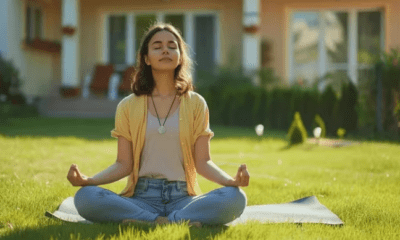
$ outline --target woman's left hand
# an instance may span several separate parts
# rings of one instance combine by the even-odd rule
[[[242,187],[247,187],[249,184],[249,178],[250,178],[248,170],[247,172],[247,168],[246,164],[242,164],[239,168],[237,173],[233,181],[231,181],[229,185],[233,186]]]

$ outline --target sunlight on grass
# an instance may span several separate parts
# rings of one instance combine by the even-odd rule
[[[75,162],[84,174],[91,176],[107,167],[115,161],[117,152],[117,141],[109,136],[113,124],[112,120],[73,120],[74,124],[62,119],[49,119],[23,120],[19,119],[0,127],[0,145],[2,153],[0,159],[0,238],[9,239],[258,239],[396,239],[400,238],[399,220],[400,190],[400,162],[399,145],[390,143],[368,142],[341,148],[332,148],[306,144],[286,149],[285,133],[265,131],[264,137],[258,138],[252,129],[214,127],[215,136],[211,142],[212,160],[230,175],[234,176],[240,164],[246,163],[251,176],[249,187],[243,188],[248,198],[248,205],[282,203],[308,196],[315,195],[319,201],[340,217],[346,224],[342,227],[336,227],[312,224],[268,224],[250,223],[233,227],[208,227],[198,229],[182,224],[173,224],[169,226],[146,227],[137,225],[99,224],[91,225],[64,223],[44,217],[44,211],[54,211],[64,198],[73,195],[78,189],[68,183],[66,175],[70,165]],[[199,183],[204,193],[220,186],[199,176]],[[126,179],[102,187],[119,193],[125,185]]]

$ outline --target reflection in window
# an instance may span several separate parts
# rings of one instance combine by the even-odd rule
[[[359,12],[358,15],[358,62],[366,64],[372,64],[376,58],[378,58],[380,53],[380,49],[381,43],[380,44],[381,26],[381,12]]]
[[[27,41],[30,41],[31,39],[32,34],[31,19],[32,13],[32,9],[29,5],[27,8],[26,15],[26,37]]]
[[[326,21],[325,36],[325,45],[327,50],[328,56],[328,61],[331,63],[346,63],[348,60],[348,13],[342,12],[335,12],[329,11],[324,14],[324,20]]]
[[[294,55],[295,63],[300,64],[314,62],[318,60],[318,50],[319,28],[319,22],[318,13],[311,13],[306,12],[302,13],[295,13],[293,17],[293,26],[292,30],[294,46]]]
[[[43,16],[42,11],[40,8],[33,6],[28,5],[26,9],[26,30],[25,28],[26,34],[26,39],[28,42],[31,41],[36,38],[43,39],[43,33],[42,29],[43,25]]]
[[[42,36],[42,14],[41,10],[37,9],[35,11],[34,21],[35,27],[34,37],[37,38],[41,38]]]
[[[326,81],[322,83],[322,88],[326,87],[327,85],[331,85],[335,91],[336,92],[341,92],[341,88],[342,84],[346,82],[348,79],[348,75],[347,70],[334,70],[336,71],[331,71],[327,74]]]
[[[291,80],[295,83],[308,83],[313,84],[315,80],[322,76],[330,83],[334,85],[337,90],[342,81],[347,80],[349,75],[358,82],[364,81],[361,79],[365,74],[358,73],[359,77],[349,65],[349,59],[354,61],[358,60],[358,69],[368,69],[373,67],[372,65],[379,56],[382,43],[381,44],[382,31],[381,12],[377,11],[361,12],[356,12],[354,22],[349,22],[351,13],[344,11],[323,11],[319,12],[297,12],[292,14],[291,23],[291,38],[292,59],[290,59],[291,64]],[[359,26],[354,32],[350,33],[350,25]],[[349,39],[350,35],[356,36],[356,39]],[[359,49],[349,49],[357,45]],[[356,54],[348,55],[353,52],[358,52]]]
[[[145,33],[152,24],[156,22],[156,15],[138,15],[135,20],[136,24],[136,29],[135,33],[136,39],[136,44],[135,49],[139,49],[142,39]]]
[[[309,84],[318,77],[318,62],[319,58],[318,47],[320,35],[319,27],[320,29],[319,13],[311,12],[300,12],[294,14],[292,20],[293,52],[294,61],[293,72],[295,81],[300,84]]]
[[[126,17],[124,16],[111,16],[109,20],[110,38],[110,44],[109,48],[110,54],[110,63],[115,64],[125,64],[126,56],[125,49],[126,51]]]
[[[164,21],[167,23],[171,24],[175,27],[180,31],[183,38],[185,39],[184,24],[184,15],[182,14],[177,14],[173,15],[166,15]]]

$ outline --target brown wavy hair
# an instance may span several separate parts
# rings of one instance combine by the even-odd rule
[[[141,43],[137,57],[137,62],[136,69],[131,87],[134,94],[138,96],[145,94],[151,94],[155,86],[155,82],[153,78],[151,66],[148,66],[145,62],[145,56],[148,55],[148,49],[149,43],[152,37],[158,32],[163,31],[167,31],[173,34],[177,39],[178,43],[178,47],[180,51],[181,55],[181,63],[175,70],[175,88],[177,89],[178,95],[182,95],[187,93],[189,91],[193,91],[192,74],[191,76],[192,64],[193,64],[188,54],[188,46],[184,41],[182,37],[180,32],[175,27],[170,24],[160,23],[156,23],[149,28],[142,38]]]

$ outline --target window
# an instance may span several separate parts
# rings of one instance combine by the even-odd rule
[[[104,26],[106,29],[104,39],[105,46],[103,51],[104,61],[115,65],[116,72],[123,72],[127,66],[135,64],[137,54],[143,35],[154,22],[159,21],[169,23],[176,27],[181,33],[185,41],[190,47],[190,54],[194,61],[196,66],[194,71],[198,72],[202,70],[211,71],[217,63],[219,59],[219,34],[218,17],[217,13],[208,12],[204,13],[197,12],[177,13],[149,12],[151,13],[134,13],[116,14],[106,15],[107,19]],[[195,72],[192,75],[196,78]]]
[[[33,5],[29,4],[26,9],[26,38],[28,42],[29,42],[37,38],[42,39],[43,39],[43,16],[41,8],[37,7]]]
[[[109,49],[110,63],[115,64],[125,64],[126,60],[125,50],[126,48],[126,17],[124,16],[111,16],[109,20],[109,40],[110,44]]]
[[[167,23],[171,24],[177,28],[181,33],[183,38],[185,39],[184,24],[184,15],[182,14],[167,14],[169,15],[165,15],[165,17],[164,21]]]
[[[157,19],[156,20],[156,15],[148,14],[150,15],[140,15],[136,16],[135,22],[136,24],[136,30],[135,34],[136,38],[136,44],[135,49],[139,49],[142,38],[147,30]]]
[[[307,12],[295,12],[291,14],[290,44],[289,48],[290,62],[290,71],[289,76],[291,83],[301,82],[310,85],[316,84],[318,79],[327,76],[325,84],[331,83],[337,89],[339,88],[343,79],[349,77],[356,83],[363,81],[363,77],[369,74],[373,66],[373,62],[380,54],[382,47],[382,38],[383,34],[382,23],[382,13],[379,11],[364,11],[351,10],[347,11],[329,11]]]

